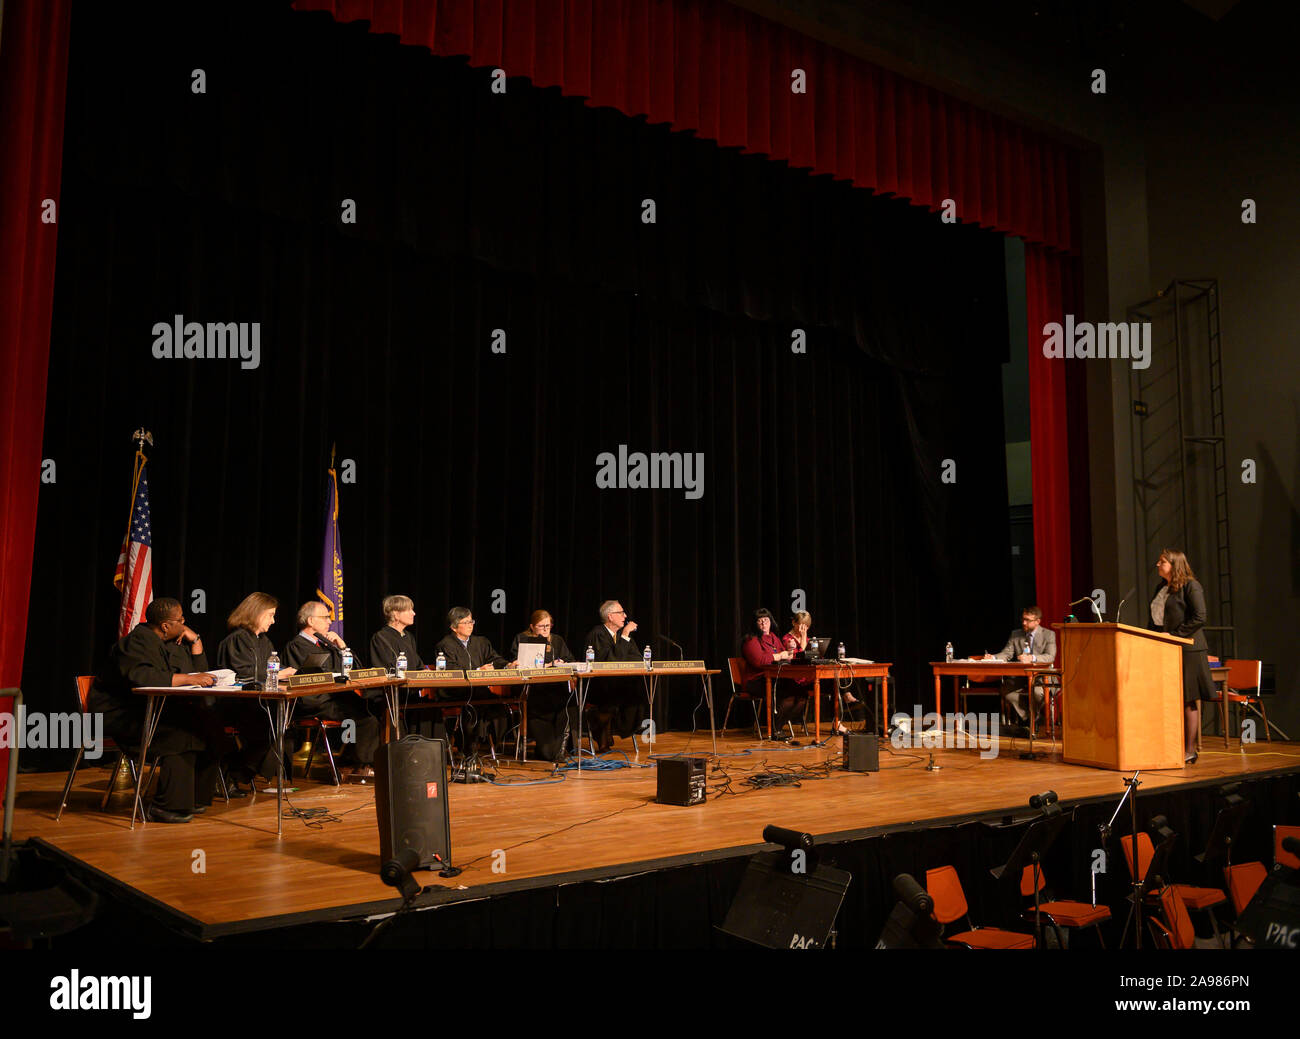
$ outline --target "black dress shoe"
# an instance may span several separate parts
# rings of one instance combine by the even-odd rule
[[[150,805],[147,812],[149,820],[162,823],[189,823],[192,819],[192,814],[183,812],[172,811],[157,805]]]
[[[209,806],[207,805],[196,805],[192,810],[192,814],[197,815],[206,812]]]
[[[1185,765],[1193,765],[1197,762],[1199,754],[1197,751],[1185,757]]]

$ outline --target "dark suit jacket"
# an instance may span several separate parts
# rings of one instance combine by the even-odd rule
[[[468,652],[455,635],[449,632],[435,647],[435,660],[437,651],[445,653],[448,670],[474,670],[489,662],[496,668],[505,667],[510,662],[493,648],[488,638],[474,635],[468,641]]]
[[[1193,638],[1193,645],[1184,647],[1184,652],[1209,651],[1203,630],[1207,615],[1206,603],[1203,589],[1198,581],[1192,580],[1176,592],[1170,591],[1166,599],[1163,625],[1158,627],[1152,622],[1148,608],[1147,621],[1151,628],[1184,638]],[[1161,582],[1152,594],[1152,601],[1166,582]]]
[[[606,627],[602,624],[593,629],[588,635],[581,651],[585,660],[585,648],[588,644],[593,647],[596,661],[612,661],[641,662],[642,658],[640,650],[634,642],[621,636],[616,639],[611,635]]]

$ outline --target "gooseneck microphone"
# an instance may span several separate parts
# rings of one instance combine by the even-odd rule
[[[1116,624],[1120,623],[1120,616],[1123,607],[1130,597],[1134,595],[1136,591],[1136,584],[1128,591],[1118,605],[1116,613]]]
[[[684,660],[684,650],[682,646],[666,635],[658,633],[657,638],[675,648],[679,650],[680,659]]]
[[[1095,601],[1090,595],[1079,599],[1067,604],[1067,608],[1087,601],[1092,606],[1093,610],[1096,614],[1099,624],[1102,620],[1102,615]]]

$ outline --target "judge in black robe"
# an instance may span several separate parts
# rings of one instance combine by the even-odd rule
[[[449,634],[439,641],[434,651],[445,654],[447,670],[468,670],[507,668],[511,662],[493,648],[489,638],[472,635],[475,623],[471,611],[464,607],[453,607],[448,614]],[[490,704],[464,708],[461,713],[458,728],[464,741],[464,748],[468,750],[473,742],[485,739],[490,735],[495,742],[500,742],[507,729],[508,715],[504,707]],[[473,691],[468,689],[442,688],[437,690],[439,699],[451,703],[467,701]]]
[[[351,753],[361,775],[367,777],[372,774],[374,757],[379,744],[380,730],[378,719],[368,710],[366,698],[350,690],[306,696],[296,701],[295,717],[316,718],[337,721],[353,720],[356,724],[356,743],[351,745]],[[299,673],[341,673],[343,640],[329,630],[330,620],[327,608],[317,600],[303,604],[298,613],[299,633],[285,645],[284,663]]]
[[[614,735],[625,738],[636,733],[647,714],[648,707],[644,683],[638,679],[599,679],[591,683],[591,701],[596,707],[596,733],[598,753],[611,748]],[[593,648],[596,662],[623,662],[633,667],[642,663],[641,649],[630,638],[637,629],[636,622],[629,620],[618,600],[608,600],[600,606],[601,624],[588,633],[585,645]]]
[[[422,670],[425,666],[417,647],[415,637],[408,629],[414,622],[415,612],[412,600],[408,596],[392,595],[385,598],[383,608],[386,624],[372,635],[370,642],[370,664],[374,667],[385,667],[391,672],[395,670],[398,654],[405,652],[407,659],[407,669],[411,671]]]
[[[116,643],[106,666],[96,678],[88,696],[88,710],[103,714],[105,731],[124,749],[137,747],[142,737],[146,697],[132,692],[132,688],[183,685],[213,685],[201,637],[186,625],[180,603],[173,598],[155,599],[146,609],[145,621]],[[149,750],[158,758],[159,783],[149,816],[158,821],[187,822],[196,808],[203,809],[211,803],[217,775],[217,766],[226,742],[221,718],[198,697],[174,696],[164,705]]]
[[[548,683],[529,688],[527,697],[528,711],[528,735],[535,740],[536,756],[544,760],[560,760],[564,755],[566,730],[576,735],[577,729],[576,699],[572,697],[569,686],[561,683]],[[550,666],[558,662],[571,663],[575,660],[571,651],[561,636],[552,633],[553,619],[547,610],[537,610],[531,616],[528,628],[516,635],[511,644],[509,655],[522,669],[535,667],[535,659],[520,659],[521,645],[540,644],[544,646],[544,666]]]
[[[398,654],[405,652],[407,659],[407,671],[412,672],[426,669],[431,666],[421,658],[417,645],[416,638],[411,628],[416,614],[412,599],[403,595],[391,595],[384,598],[382,607],[386,624],[372,635],[369,646],[371,666],[382,666],[395,673]],[[433,738],[446,739],[447,734],[441,719],[441,711],[429,708],[431,701],[414,695],[405,698],[406,707],[414,704],[421,709],[407,715],[408,731]]]
[[[255,592],[245,598],[227,617],[229,633],[217,648],[217,667],[234,671],[236,682],[264,684],[267,678],[267,664],[274,647],[266,632],[274,622],[279,600],[265,593]],[[221,701],[219,707],[226,724],[238,730],[240,748],[227,763],[228,788],[232,794],[239,794],[239,782],[252,784],[257,773],[269,779],[277,776],[279,761],[273,752],[270,720],[262,705],[253,700],[228,698]],[[294,668],[282,663],[285,676],[292,675]],[[282,748],[287,763],[291,748]]]

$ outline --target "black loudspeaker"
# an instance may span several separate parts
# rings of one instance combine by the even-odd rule
[[[657,803],[685,806],[703,803],[706,799],[707,779],[707,761],[701,758],[657,758]]]
[[[843,750],[844,768],[849,771],[858,772],[878,772],[880,768],[879,763],[879,750],[877,736],[873,733],[850,732],[843,735]]]
[[[376,783],[375,787],[381,861],[386,863],[408,848],[419,857],[417,869],[451,864],[448,804],[447,749],[446,742],[413,734],[378,747],[375,760]]]

